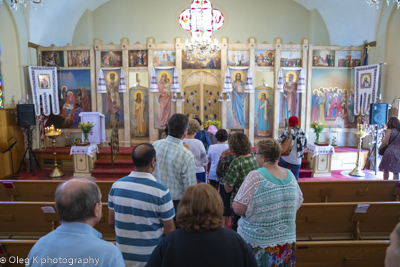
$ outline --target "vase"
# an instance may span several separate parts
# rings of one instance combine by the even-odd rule
[[[318,133],[316,136],[316,138],[315,143],[319,143],[320,141],[320,137]]]
[[[89,133],[83,133],[85,138],[84,141],[85,143],[89,143],[89,141],[88,137]]]

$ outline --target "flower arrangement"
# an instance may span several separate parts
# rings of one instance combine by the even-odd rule
[[[203,125],[205,130],[207,131],[209,126],[212,125],[214,125],[218,130],[221,125],[221,122],[217,120],[209,120],[207,121],[203,121]]]
[[[92,122],[88,122],[84,123],[79,122],[78,128],[81,129],[85,137],[85,143],[89,142],[88,135],[89,134],[91,130],[94,126]]]
[[[79,138],[75,138],[77,139],[73,139],[73,145],[75,145],[75,146],[79,144],[81,141]]]
[[[326,125],[326,123],[317,122],[313,122],[309,125],[314,129],[316,136],[316,141],[314,142],[319,143],[319,140],[320,134],[324,129]]]

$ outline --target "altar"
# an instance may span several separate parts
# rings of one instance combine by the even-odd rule
[[[313,177],[327,177],[331,176],[332,157],[335,153],[334,147],[330,145],[326,146],[320,146],[312,144],[309,144],[305,151],[307,154],[307,159],[310,165],[309,167],[313,170]]]

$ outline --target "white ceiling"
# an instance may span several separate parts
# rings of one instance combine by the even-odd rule
[[[368,6],[365,0],[293,0],[309,10],[315,9],[320,13],[326,24],[330,37],[331,45],[357,45],[362,44],[364,40],[371,41],[375,41],[376,25],[376,18],[379,14],[375,9]],[[29,29],[30,41],[44,46],[48,46],[52,44],[59,46],[65,45],[72,42],[73,35],[77,24],[84,12],[88,9],[93,11],[110,0],[48,0],[45,5],[35,10],[31,6]],[[43,27],[43,25],[49,25],[52,27]]]

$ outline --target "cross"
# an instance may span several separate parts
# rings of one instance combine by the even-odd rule
[[[203,76],[203,72],[200,72],[200,77],[202,80]]]
[[[81,158],[80,161],[81,162],[85,161]]]
[[[326,160],[322,159],[321,162],[324,162]]]
[[[369,45],[366,46],[367,50],[368,55],[369,53],[369,49],[372,47]]]

